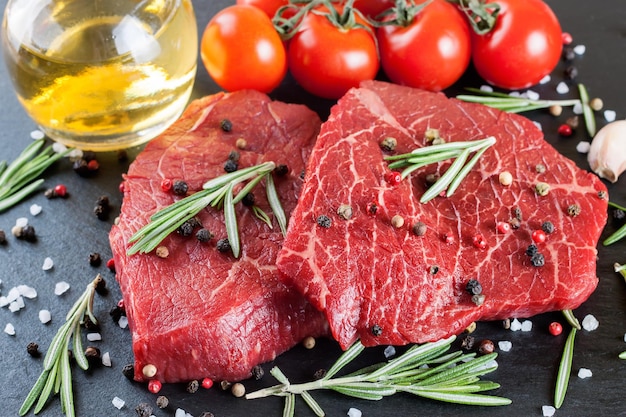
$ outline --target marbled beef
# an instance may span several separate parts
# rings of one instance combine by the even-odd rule
[[[527,119],[479,105],[464,103],[442,95],[379,82],[368,82],[344,96],[330,112],[309,160],[301,199],[292,215],[289,230],[277,262],[286,282],[295,285],[315,306],[326,313],[333,334],[344,349],[357,339],[368,345],[431,341],[460,332],[473,321],[531,316],[546,311],[577,308],[596,288],[596,244],[606,220],[607,190],[596,176],[578,168],[545,141],[541,131]],[[399,143],[393,153],[401,154],[426,145],[425,133],[428,128],[438,129],[445,141],[465,141],[495,136],[498,142],[488,149],[454,194],[422,204],[418,200],[427,188],[427,174],[442,174],[451,162],[433,164],[415,172],[397,186],[385,179],[390,170],[380,143],[389,136]],[[531,235],[548,220],[556,229],[536,248],[545,258],[544,266],[534,266],[526,250],[532,242]],[[470,279],[480,282],[485,299],[481,306],[474,302],[465,287]],[[517,217],[520,227],[502,234],[496,227],[498,222],[508,222]],[[511,171],[512,185],[501,185],[498,178],[502,171]],[[540,181],[551,186],[547,196],[538,195],[534,188]],[[418,221],[425,225],[425,234],[420,236],[412,230]],[[404,219],[403,227],[393,227],[391,219],[398,214]],[[481,236],[487,246],[475,245],[474,238]],[[351,218],[337,209],[352,208]]]
[[[324,316],[310,305],[301,294],[281,282],[274,260],[284,239],[275,220],[271,229],[240,203],[237,209],[242,248],[240,259],[216,250],[216,241],[226,236],[222,211],[208,208],[199,213],[199,220],[215,237],[207,243],[174,233],[161,244],[169,249],[169,256],[163,259],[152,253],[126,256],[129,237],[148,222],[153,213],[180,198],[162,188],[162,180],[185,180],[191,193],[199,190],[204,182],[225,173],[224,166],[232,152],[238,152],[240,169],[270,160],[288,167],[286,175],[275,175],[275,182],[285,211],[288,215],[294,207],[302,185],[301,175],[320,126],[319,117],[303,106],[272,102],[263,94],[252,92],[238,92],[211,96],[192,102],[179,121],[158,138],[150,142],[130,167],[124,183],[124,198],[118,224],[112,228],[110,235],[118,280],[121,287],[132,334],[132,344],[135,357],[135,379],[145,379],[141,369],[150,364],[157,368],[155,378],[165,382],[187,381],[207,377],[217,380],[240,380],[249,376],[254,365],[270,360],[309,335],[315,336],[329,333]],[[273,218],[262,189],[255,193],[255,203]]]

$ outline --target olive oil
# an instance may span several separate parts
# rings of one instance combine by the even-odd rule
[[[160,133],[181,114],[189,98],[196,72],[197,52],[197,31],[194,13],[189,0],[92,0],[56,1],[50,0],[46,7],[26,13],[15,13],[18,2],[5,13],[4,32],[4,50],[5,60],[19,100],[27,112],[49,137],[67,145],[95,151],[118,149],[143,143]]]

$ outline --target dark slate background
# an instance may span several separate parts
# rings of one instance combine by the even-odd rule
[[[109,295],[96,297],[95,310],[102,325],[103,341],[93,343],[112,356],[113,366],[86,372],[74,370],[75,409],[79,416],[134,416],[137,403],[147,402],[154,406],[155,395],[149,393],[144,385],[128,381],[122,374],[121,368],[132,360],[130,331],[119,329],[107,314],[122,296],[112,274],[105,266],[93,267],[86,261],[91,252],[100,252],[105,262],[111,255],[107,236],[115,215],[107,221],[99,221],[92,212],[98,196],[108,195],[117,212],[122,201],[117,187],[130,161],[119,162],[116,153],[99,154],[101,169],[96,178],[84,179],[75,174],[67,162],[60,163],[46,173],[46,188],[65,183],[71,196],[67,199],[47,200],[41,191],[9,211],[0,214],[0,228],[9,234],[9,245],[0,246],[0,266],[1,294],[6,295],[10,288],[23,283],[35,287],[40,295],[35,300],[26,300],[26,307],[18,313],[10,313],[6,307],[0,310],[0,331],[9,321],[17,328],[15,337],[0,332],[0,415],[14,416],[42,368],[42,359],[32,359],[26,352],[26,345],[33,340],[45,350],[70,306],[97,272],[108,281]],[[378,402],[370,402],[342,397],[332,393],[313,393],[329,416],[345,416],[350,407],[360,408],[365,416],[432,415],[443,416],[542,416],[541,406],[552,404],[555,376],[566,334],[556,337],[547,334],[547,324],[554,320],[564,321],[558,312],[532,318],[534,329],[527,333],[506,331],[497,323],[479,323],[476,339],[511,340],[513,349],[499,355],[500,368],[487,377],[502,384],[497,394],[511,398],[514,404],[501,408],[466,407],[439,403],[399,394]],[[623,400],[626,383],[626,362],[618,360],[618,354],[626,349],[626,290],[623,279],[611,269],[615,262],[626,263],[626,241],[607,248],[599,246],[599,289],[575,313],[581,319],[587,314],[594,314],[600,321],[599,329],[591,333],[583,331],[577,335],[572,376],[565,403],[556,416],[626,415],[626,404]],[[626,117],[626,83],[623,79],[626,67],[626,8],[622,0],[583,1],[550,0],[563,28],[574,36],[574,44],[586,45],[586,53],[573,62],[579,70],[578,80],[586,85],[591,96],[603,98],[606,108],[616,110],[618,119]],[[165,410],[155,409],[155,417],[172,416],[178,407],[197,417],[206,410],[220,417],[281,415],[282,401],[275,398],[246,401],[216,389],[187,393],[184,385],[166,385],[161,393],[169,397],[171,406]],[[3,64],[0,69],[0,160],[13,160],[29,142],[29,132],[35,128],[14,96]],[[293,381],[309,380],[317,369],[326,368],[338,357],[339,349],[331,341],[320,341],[312,352],[298,346],[275,361]],[[564,116],[557,120],[541,111],[527,115],[542,123],[547,140],[584,169],[588,169],[586,157],[577,153],[575,147],[579,141],[588,139],[582,128],[571,138],[561,138],[555,133]],[[313,99],[288,79],[273,95],[278,100],[307,103],[325,117],[332,102]],[[39,235],[37,243],[24,242],[10,236],[10,231],[17,217],[27,216]],[[232,2],[223,0],[194,1],[200,31],[217,11]],[[200,65],[194,95],[199,96],[219,91]],[[620,182],[609,186],[611,201],[626,205],[625,177]],[[553,88],[562,77],[562,64],[554,71],[551,84],[535,88],[545,97],[558,97]],[[468,86],[479,86],[481,82],[469,71],[468,75],[447,93],[453,94]],[[72,284],[69,292],[59,298],[53,294],[54,284],[62,279]],[[59,400],[55,397],[41,415],[50,417],[61,416]],[[40,309],[50,309],[53,319],[49,325],[40,324],[37,314]],[[365,356],[363,364],[382,359],[381,349],[371,349]],[[267,373],[261,382],[246,382],[248,390],[275,383]],[[583,380],[575,376],[580,367],[592,369],[593,377]],[[35,218],[28,213],[32,203],[43,205],[43,212]],[[52,271],[42,271],[43,260],[49,256],[56,262]],[[116,395],[127,403],[122,410],[114,408],[111,401]],[[311,412],[299,401],[298,416],[313,416]],[[603,236],[607,236],[617,227],[609,222]],[[606,123],[600,113],[597,118],[599,127]],[[129,150],[131,158],[138,150]],[[0,0],[3,9],[7,0]],[[272,364],[264,365],[267,372]]]

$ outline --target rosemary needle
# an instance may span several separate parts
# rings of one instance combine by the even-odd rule
[[[558,371],[554,397],[554,405],[557,409],[561,407],[564,401],[566,393],[571,372],[574,346],[574,341],[577,330],[574,326],[570,331],[564,347],[563,352]]]

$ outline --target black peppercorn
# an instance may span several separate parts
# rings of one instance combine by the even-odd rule
[[[238,162],[230,159],[228,159],[224,164],[223,168],[225,172],[230,173],[237,171],[238,167]]]
[[[140,403],[139,403],[135,409],[136,413],[138,417],[150,417],[153,413],[153,408],[148,404],[144,402]]]
[[[38,344],[34,342],[29,342],[26,348],[28,354],[33,357],[38,357],[41,355]]]
[[[480,283],[476,280],[475,279],[471,279],[467,282],[466,286],[466,290],[470,295],[474,295],[481,294],[482,292],[482,287]]]
[[[372,325],[371,331],[374,336],[379,336],[382,334],[383,330],[381,326],[377,324],[373,326]]]
[[[275,173],[279,176],[285,176],[287,173],[288,175],[289,170],[288,166],[285,164],[278,164],[275,169]]]
[[[157,397],[156,402],[157,407],[161,408],[159,409],[164,409],[168,407],[169,403],[169,399],[165,396],[163,395],[161,395]]]
[[[105,220],[108,218],[111,208],[109,197],[104,195],[98,198],[96,202],[94,209],[94,213],[99,220]]]
[[[314,372],[313,377],[316,381],[325,377],[327,373],[327,370],[322,368],[323,369],[318,369],[318,370]]]
[[[240,153],[239,152],[235,150],[232,150],[229,152],[228,159],[229,160],[235,161],[239,161],[240,157]]]
[[[581,207],[577,204],[572,204],[568,206],[567,211],[568,215],[572,217],[574,217],[578,216],[581,212]]]
[[[197,392],[199,388],[199,384],[198,380],[193,380],[188,383],[186,388],[187,392],[192,393],[192,394]]]
[[[626,212],[620,209],[615,209],[612,211],[612,215],[613,219],[620,221],[624,220],[626,217]]]
[[[122,374],[131,381],[134,380],[134,365],[132,364],[126,364],[122,369]]]
[[[222,238],[217,241],[217,245],[216,246],[218,251],[222,252],[223,253],[231,250],[230,242],[229,242],[228,238]]]
[[[513,214],[514,218],[515,218],[521,222],[523,219],[522,211],[520,207],[518,206],[517,206],[513,208]]]
[[[544,256],[540,253],[535,253],[535,254],[531,256],[531,262],[533,266],[537,267],[541,267],[545,265],[545,260]]]
[[[228,119],[224,119],[220,121],[220,127],[224,132],[228,132],[232,131],[232,122]]]
[[[119,305],[115,305],[109,312],[109,314],[114,322],[118,323],[121,317],[125,315],[125,310],[121,307]]]
[[[97,267],[101,265],[102,261],[101,255],[98,253],[94,253],[96,252],[89,254],[89,264],[94,267]]]
[[[196,239],[201,242],[205,243],[209,241],[214,237],[212,233],[208,230],[204,228],[202,228],[196,232]]]
[[[89,169],[88,165],[88,161],[83,158],[82,158],[75,160],[73,163],[73,169],[75,173],[82,177],[86,177],[92,175],[92,171]]]
[[[534,244],[530,244],[527,248],[525,253],[526,253],[527,256],[531,256],[531,257],[537,253],[538,251],[538,249],[536,245]]]
[[[90,367],[96,367],[102,365],[101,353],[98,347],[90,346],[85,349],[84,354],[87,359],[88,362]]]
[[[263,378],[264,374],[264,371],[262,367],[258,365],[253,367],[251,373],[255,380],[259,380]]]
[[[181,236],[186,237],[193,235],[194,227],[193,223],[187,221],[182,224],[181,224],[177,230],[177,231]]]
[[[0,229],[0,245],[4,245],[7,244],[6,234],[5,231]]]
[[[541,228],[545,233],[550,234],[554,232],[555,228],[554,224],[553,223],[549,221],[546,221],[542,223]]]
[[[244,206],[250,207],[254,206],[255,202],[255,197],[254,193],[250,192],[249,192],[243,197],[242,202]]]
[[[466,335],[462,340],[461,343],[461,347],[462,349],[467,351],[472,349],[474,345],[475,339],[474,337],[470,335]]]
[[[439,271],[439,267],[436,265],[434,265],[430,267],[430,274],[432,275],[436,275]]]
[[[427,228],[426,224],[422,222],[417,222],[413,225],[413,229],[412,230],[414,234],[418,236],[422,236],[426,234]]]
[[[172,186],[172,191],[177,195],[186,195],[188,191],[188,185],[185,181],[181,180],[175,180]]]
[[[318,225],[319,226],[325,228],[330,228],[332,224],[332,220],[327,216],[325,215],[321,215],[317,217],[316,221]]]
[[[98,323],[94,323],[87,315],[84,320],[82,324],[85,329],[89,331],[96,332],[100,331],[100,326]]]
[[[578,74],[578,71],[576,67],[572,66],[568,66],[564,71],[564,75],[565,79],[570,80],[572,80],[576,78]]]
[[[23,226],[21,230],[21,234],[18,237],[25,240],[29,242],[34,242],[38,239],[37,238],[34,227],[32,225],[28,224],[24,226]]]
[[[564,60],[569,61],[573,60],[574,59],[576,55],[572,47],[564,47],[563,49],[562,56]]]
[[[199,416],[202,417],[215,417],[213,413],[209,412],[204,412]]]

